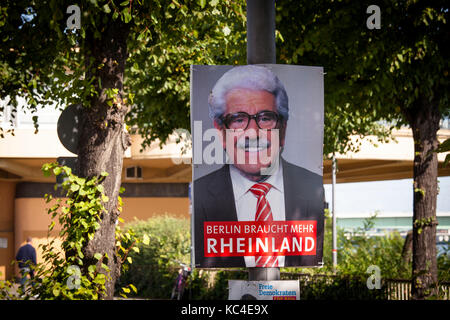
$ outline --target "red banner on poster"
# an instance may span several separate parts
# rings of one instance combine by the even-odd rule
[[[250,221],[234,222],[222,221],[204,222],[204,253],[205,257],[221,257],[244,256],[282,256],[305,255],[316,255],[316,242],[317,222],[314,220],[307,220],[297,221],[280,221],[264,222]]]

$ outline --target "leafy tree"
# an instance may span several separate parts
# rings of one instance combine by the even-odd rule
[[[82,104],[80,136],[78,147],[78,175],[89,180],[106,172],[110,173],[102,183],[107,200],[98,222],[99,226],[92,238],[83,243],[82,254],[84,262],[95,261],[95,255],[99,253],[107,258],[102,262],[109,271],[102,298],[112,298],[115,282],[119,275],[120,261],[115,254],[115,225],[119,215],[118,199],[124,151],[130,144],[125,124],[127,118],[130,131],[138,132],[150,139],[158,137],[163,141],[176,127],[189,127],[188,88],[189,64],[243,63],[244,26],[243,1],[137,0],[104,0],[77,1],[81,14],[81,29],[68,29],[68,22],[73,17],[66,13],[68,3],[62,0],[20,1],[7,0],[2,2],[0,9],[0,72],[2,80],[0,86],[0,98],[9,101],[14,113],[17,107],[16,97],[24,97],[31,112],[56,101],[59,109],[71,104]],[[33,119],[38,129],[38,119],[34,115]]]
[[[279,45],[279,60],[286,63],[299,63],[309,65],[323,65],[326,73],[325,80],[327,113],[347,112],[364,124],[366,119],[387,121],[397,126],[406,124],[412,128],[415,149],[414,167],[413,266],[413,296],[419,300],[434,295],[437,281],[436,248],[436,223],[437,174],[438,164],[436,152],[438,145],[437,134],[441,117],[449,115],[449,50],[445,43],[449,43],[448,14],[448,3],[439,0],[435,2],[402,0],[376,2],[381,10],[381,29],[367,29],[366,22],[370,15],[365,12],[372,3],[346,0],[333,2],[317,0],[308,2],[284,1],[277,4],[277,25],[285,41]],[[348,125],[344,122],[335,124],[336,129]],[[339,139],[345,140],[345,136],[338,135]]]
[[[17,96],[25,97],[30,111],[57,101],[60,108],[75,102],[83,106],[81,135],[78,150],[80,175],[88,179],[99,175],[105,170],[109,175],[103,184],[108,199],[98,232],[83,248],[83,254],[89,261],[98,252],[114,258],[114,226],[119,213],[117,207],[123,152],[129,144],[129,135],[123,128],[126,121],[128,131],[141,133],[145,139],[144,146],[157,137],[163,140],[177,127],[189,128],[188,81],[190,64],[245,64],[245,26],[244,1],[129,0],[119,1],[80,1],[81,29],[67,30],[67,3],[61,0],[17,1],[5,0],[0,7],[0,72],[2,79],[0,86],[0,99],[8,98],[14,112]],[[417,297],[426,296],[436,274],[434,245],[437,161],[434,151],[437,147],[436,133],[441,115],[448,114],[448,52],[442,49],[448,38],[446,26],[448,9],[443,1],[428,5],[421,1],[382,2],[382,28],[378,31],[365,29],[367,3],[314,1],[301,3],[286,0],[277,2],[277,26],[279,30],[279,62],[325,66],[326,110],[325,152],[344,151],[349,148],[349,134],[376,134],[387,137],[382,127],[373,126],[373,120],[387,119],[398,125],[408,123],[412,127],[416,144],[415,172],[414,247],[415,293]],[[106,283],[106,297],[111,298],[120,267],[119,259],[111,258],[106,261],[111,280]],[[39,120],[34,116],[36,129]]]

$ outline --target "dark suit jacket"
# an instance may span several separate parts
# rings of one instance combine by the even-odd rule
[[[193,194],[195,258],[196,267],[245,267],[244,257],[204,257],[204,251],[203,226],[205,221],[238,221],[231,178],[229,172],[229,165],[224,165],[222,168],[194,181]],[[285,256],[285,266],[316,266],[322,261],[323,243],[324,205],[324,197],[323,180],[321,176],[302,168],[289,163],[282,158],[285,202],[285,210],[286,220],[317,220],[317,233],[316,256]]]
[[[19,248],[19,249],[16,255],[16,259],[19,263],[19,268],[23,268],[27,267],[29,268],[34,265],[36,265],[36,251],[34,247],[30,244],[28,243]]]

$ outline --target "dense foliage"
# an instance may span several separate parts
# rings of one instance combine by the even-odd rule
[[[30,112],[57,103],[56,107],[63,108],[72,103],[80,103],[87,107],[95,95],[104,94],[110,105],[121,103],[129,106],[127,122],[131,130],[139,132],[145,139],[144,145],[157,138],[163,141],[177,128],[189,128],[189,86],[190,64],[245,64],[245,0],[233,1],[163,1],[159,0],[145,1],[114,1],[94,0],[77,2],[81,12],[80,29],[67,30],[67,21],[70,15],[65,12],[69,4],[65,1],[54,0],[33,2],[8,0],[0,5],[0,29],[2,36],[0,43],[0,72],[2,79],[0,86],[0,99],[6,99],[12,107],[13,113],[18,104],[14,97],[25,97]],[[92,42],[100,42],[107,35],[110,25],[121,25],[123,34],[128,34],[127,41],[128,54],[125,68],[124,88],[106,87],[97,71],[106,67],[106,61],[95,61],[95,54],[92,50]],[[34,117],[35,124],[38,129],[38,118]],[[2,105],[0,114],[4,111]]]
[[[127,224],[126,228],[132,228],[137,237],[148,237],[148,244],[139,244],[139,253],[130,252],[129,256],[134,260],[127,271],[123,273],[116,285],[118,291],[120,287],[133,283],[137,289],[137,296],[155,299],[169,299],[177,276],[180,269],[180,263],[190,264],[190,220],[167,215],[151,218],[146,221],[137,221]],[[238,272],[227,270],[216,270],[211,272],[195,269],[188,281],[188,287],[184,295],[184,299],[226,299],[228,292],[228,279],[234,279],[238,278],[247,279],[247,271]]]
[[[368,277],[367,268],[371,265],[377,265],[380,269],[382,279],[411,279],[411,262],[403,262],[402,255],[404,240],[397,232],[381,237],[367,237],[366,232],[372,227],[375,217],[366,221],[364,226],[354,232],[351,237],[340,228],[338,236],[339,252],[337,273],[333,273],[331,250],[331,219],[327,219],[324,249],[324,266],[320,268],[281,268],[282,279],[297,279],[297,273],[310,274],[313,281],[300,280],[302,287],[301,291],[302,299],[382,299],[386,298],[384,290],[368,290],[366,283]],[[139,237],[148,236],[149,241],[148,245],[139,244],[139,254],[130,252],[133,262],[128,271],[123,274],[118,282],[118,286],[134,283],[138,290],[137,296],[145,298],[157,298],[168,299],[175,282],[180,267],[177,261],[188,263],[190,259],[190,227],[189,220],[166,216],[152,218],[146,221],[136,221],[127,225],[133,229]],[[227,299],[228,293],[228,279],[248,279],[247,271],[243,269],[228,269],[207,271],[195,269],[189,280],[189,284],[185,298],[200,299]],[[440,281],[450,281],[448,274],[449,256],[441,255],[439,265]]]
[[[179,268],[179,262],[189,263],[190,259],[190,245],[189,220],[185,219],[177,219],[173,217],[167,216],[165,217],[156,217],[143,222],[133,222],[127,225],[127,228],[132,228],[138,237],[148,237],[149,241],[147,245],[143,244],[138,244],[139,253],[130,252],[129,256],[133,262],[129,269],[121,276],[116,288],[123,284],[133,283],[136,287],[138,291],[138,295],[153,298],[170,298],[171,291]]]
[[[287,0],[276,3],[277,17],[277,28],[284,37],[277,42],[278,63],[313,65],[323,66],[325,74],[325,105],[327,115],[325,119],[325,155],[335,150],[341,152],[349,148],[346,144],[350,132],[366,134],[374,133],[382,129],[370,126],[373,120],[386,120],[394,125],[410,124],[408,112],[427,107],[419,105],[421,99],[432,101],[434,107],[440,110],[443,116],[449,115],[449,52],[445,44],[449,41],[448,24],[448,4],[444,1],[380,1],[376,3],[380,8],[381,29],[367,29],[366,22],[370,15],[366,13],[371,1],[328,1],[318,0],[299,3],[294,0]]]
[[[95,231],[100,228],[100,221],[105,209],[104,204],[108,199],[101,184],[108,174],[104,172],[100,176],[89,179],[82,178],[73,174],[70,168],[54,163],[43,165],[42,169],[45,175],[63,176],[63,183],[55,185],[54,194],[46,194],[45,200],[49,208],[47,209],[52,221],[48,229],[47,242],[40,245],[39,249],[42,253],[42,262],[28,266],[34,269],[35,277],[28,280],[24,291],[20,287],[18,293],[22,299],[79,300],[98,299],[105,293],[105,284],[110,275],[110,271],[107,265],[107,260],[113,258],[99,252],[95,253],[90,261],[85,259],[85,243],[95,237]],[[129,228],[125,233],[117,226],[115,235],[116,241],[116,258],[125,260],[130,251],[139,252],[134,245],[141,242]],[[15,295],[11,295],[13,283],[4,283],[2,293],[5,298],[19,298]],[[124,295],[137,289],[130,283],[118,293]],[[56,225],[61,230],[56,234],[54,229]],[[129,265],[125,263],[121,266],[125,268]]]
[[[366,130],[366,121],[383,120],[394,125],[407,124],[412,130],[414,145],[413,260],[413,299],[422,299],[434,295],[437,281],[436,244],[436,210],[438,163],[436,152],[439,146],[437,135],[441,118],[450,114],[449,99],[450,80],[449,76],[450,60],[448,23],[449,19],[449,6],[447,1],[403,0],[385,0],[377,2],[381,21],[380,29],[367,28],[369,1],[353,1],[349,0],[335,1],[317,0],[298,3],[294,0],[287,0],[277,4],[278,15],[277,26],[285,39],[279,51],[280,61],[324,66],[325,72],[326,103],[327,112],[346,113],[346,119],[329,123],[327,128],[337,134],[338,139],[334,143],[335,136],[325,134],[325,139],[331,142],[325,144],[325,152],[345,151],[346,134],[354,128],[360,127],[362,131]]]

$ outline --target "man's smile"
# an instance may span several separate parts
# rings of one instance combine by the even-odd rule
[[[236,146],[237,148],[245,151],[246,152],[257,152],[270,148],[271,144],[268,140],[264,138],[251,139],[247,138],[242,138],[237,141]]]

